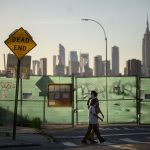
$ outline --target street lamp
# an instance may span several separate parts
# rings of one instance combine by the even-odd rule
[[[105,65],[106,69],[105,67],[106,71],[106,95],[107,109],[107,124],[108,122],[108,100],[107,87],[107,78],[108,74],[107,70],[108,72],[107,68],[108,70],[107,66],[107,62],[108,64],[107,59],[107,38],[105,30],[101,24],[97,21],[92,19],[80,19],[83,21],[92,21],[98,24],[102,29],[104,33],[106,45],[106,64]]]

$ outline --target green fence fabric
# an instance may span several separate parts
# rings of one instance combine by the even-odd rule
[[[104,123],[136,123],[136,77],[107,77],[107,90],[108,98],[106,101],[106,77],[81,77],[77,78],[77,98],[78,118],[78,123],[80,123],[87,122],[87,118],[88,114],[87,105],[86,106],[87,101],[90,96],[90,91],[93,90],[97,91],[98,95],[99,102],[103,113],[105,116]]]
[[[136,97],[136,78],[134,77],[107,77],[107,86],[108,98],[109,100],[126,99],[135,99]],[[99,93],[98,98],[101,100],[106,100],[106,77],[88,77],[90,78],[85,77],[81,78],[77,78],[77,99],[80,100],[87,100],[87,96],[88,98],[90,96],[90,92],[91,90],[95,90]]]
[[[109,123],[136,123],[136,101],[134,100],[123,100],[117,101],[119,100],[115,101],[115,100],[113,101],[109,101],[108,104],[108,117]]]
[[[46,87],[51,83],[60,84],[60,83],[71,84],[72,82],[72,77],[65,77],[41,76],[31,76],[29,80],[26,79],[22,80],[22,104],[20,100],[21,98],[21,79],[20,81],[18,107],[18,121],[22,121],[26,123],[30,122],[33,118],[38,117],[44,122],[46,123],[63,124],[71,124],[72,122],[72,108],[68,107],[63,108],[61,107],[48,107],[47,96],[40,96],[41,91],[40,90],[36,85],[36,84],[39,80],[45,78],[43,79],[41,86],[46,83],[43,82],[45,79],[48,81]],[[14,106],[15,100],[15,89],[16,79],[3,77],[0,77],[0,122],[3,122],[12,123],[13,119]]]
[[[14,101],[12,100],[7,101],[9,100],[0,100],[0,124],[7,123],[12,123],[13,119],[14,105]]]
[[[140,93],[141,95],[140,100],[141,98],[140,105],[140,112],[141,110],[140,117],[140,123],[143,124],[150,124],[150,98],[145,98],[146,93],[147,94],[150,94],[150,78],[141,78],[140,81]]]

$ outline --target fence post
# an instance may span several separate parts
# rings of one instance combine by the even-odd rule
[[[75,90],[76,96],[75,94],[76,98],[76,124],[78,124],[78,98],[77,100],[78,95],[77,90],[77,77],[75,77]]]
[[[136,112],[137,116],[137,126],[141,125],[140,124],[140,78],[138,74],[136,77],[136,106],[137,112],[136,110],[137,114]]]
[[[72,94],[72,127],[74,127],[74,74],[72,74],[72,92],[71,90]]]
[[[46,100],[46,96],[44,96],[43,107],[43,122],[44,124],[46,119],[45,118],[45,108]]]

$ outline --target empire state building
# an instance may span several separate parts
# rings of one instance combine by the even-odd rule
[[[143,38],[142,49],[142,56],[143,70],[142,68],[143,72],[143,75],[146,76],[150,76],[150,33],[149,29],[148,16],[147,19],[147,25],[145,33]]]

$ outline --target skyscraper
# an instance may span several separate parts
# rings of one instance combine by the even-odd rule
[[[47,75],[47,58],[41,58],[39,62],[39,60],[33,60],[32,62],[32,67],[33,65],[32,70],[33,75]]]
[[[41,58],[40,61],[40,74],[43,75],[47,75],[47,58]]]
[[[111,52],[112,56],[111,59],[112,57],[112,76],[118,76],[119,74],[119,47],[115,46],[113,46],[112,49],[112,54]]]
[[[40,61],[37,60],[33,60],[32,63],[32,71],[33,75],[40,75]]]
[[[75,74],[76,75],[80,74],[79,73],[79,64],[78,60],[77,51],[70,51],[70,55],[69,66],[69,75]]]
[[[80,54],[80,73],[83,74],[81,73],[85,72],[85,67],[89,67],[89,54],[87,53],[84,53]]]
[[[141,76],[141,61],[136,59],[132,59],[127,61],[126,62],[126,66],[124,74],[128,76],[135,75]]]
[[[89,54],[87,53],[84,53],[80,54],[80,75],[83,76],[92,76],[93,75],[93,71],[89,66]]]
[[[56,75],[56,60],[57,56],[55,55],[53,55],[53,75]]]
[[[53,58],[53,75],[64,75],[65,73],[65,67],[66,69],[65,62],[65,49],[63,45],[59,44],[59,54],[58,55],[54,55]]]
[[[107,60],[107,76],[111,76],[110,64],[110,60]],[[106,60],[103,61],[104,69],[104,75],[106,75]]]
[[[147,17],[147,25],[145,33],[143,38],[142,49],[142,66],[143,64],[142,71],[144,76],[150,76],[150,33],[149,29],[148,16]]]
[[[59,44],[59,64],[61,64],[65,66],[65,49],[63,45]]]
[[[104,64],[102,60],[102,56],[98,55],[99,56],[95,56],[94,59],[94,76],[104,76]]]

